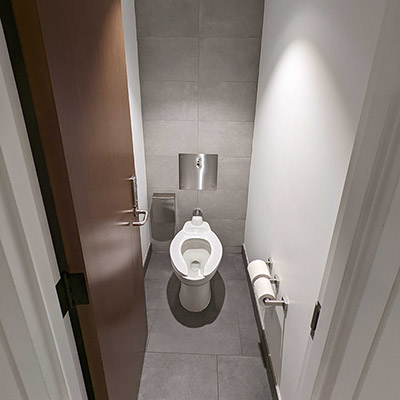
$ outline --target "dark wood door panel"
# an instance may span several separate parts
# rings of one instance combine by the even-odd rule
[[[120,225],[121,222],[132,221],[132,190],[129,178],[134,172],[134,165],[120,0],[87,0],[83,1],[45,0],[14,0],[13,5],[37,118],[66,255],[71,272],[85,272],[91,303],[78,309],[96,399],[124,400],[136,398],[140,377],[147,331],[139,232],[138,228]]]

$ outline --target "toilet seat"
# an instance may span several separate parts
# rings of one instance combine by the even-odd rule
[[[191,220],[186,222],[182,230],[178,232],[172,241],[169,250],[171,262],[176,277],[180,280],[179,299],[181,304],[187,311],[194,312],[200,312],[206,309],[210,303],[212,295],[210,281],[216,273],[222,257],[222,245],[216,234],[211,230],[209,224],[203,221],[202,217],[196,209]]]
[[[170,253],[173,269],[180,275],[189,281],[198,281],[206,279],[215,273],[222,257],[222,246],[217,236],[210,228],[209,224],[205,222],[198,226],[193,225],[191,221],[187,221],[180,233],[179,231],[172,241],[170,247]],[[203,240],[208,243],[210,250],[210,254],[204,266],[203,271],[196,276],[190,276],[187,264],[182,253],[182,248],[187,240],[191,240],[195,239]]]

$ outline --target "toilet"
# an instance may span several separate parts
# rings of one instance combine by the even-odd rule
[[[181,282],[179,294],[179,298],[182,305],[186,310],[193,312],[199,312],[205,309],[211,301],[211,290],[210,281],[217,271],[223,252],[221,243],[218,237],[211,229],[208,223],[203,221],[202,214],[200,209],[194,209],[192,220],[186,222],[182,230],[177,233],[171,243],[170,248],[170,255],[172,266],[176,275]]]

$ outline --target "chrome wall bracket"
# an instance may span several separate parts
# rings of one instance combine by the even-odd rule
[[[271,307],[275,307],[282,306],[283,310],[286,315],[287,312],[289,303],[289,299],[285,296],[280,299],[282,300],[272,300],[264,299],[263,303],[264,307],[268,308]]]
[[[279,291],[280,281],[280,280],[279,276],[275,274],[273,278],[269,279],[271,283],[275,285],[277,291]]]

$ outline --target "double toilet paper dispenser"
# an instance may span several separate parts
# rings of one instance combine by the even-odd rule
[[[268,264],[262,260],[255,260],[250,262],[247,268],[248,272],[258,304],[263,307],[267,308],[271,306],[282,306],[286,313],[289,302],[286,298],[282,298],[282,300],[277,300],[276,297],[279,287],[279,277],[276,275],[272,276],[270,268],[272,264],[269,260]]]

